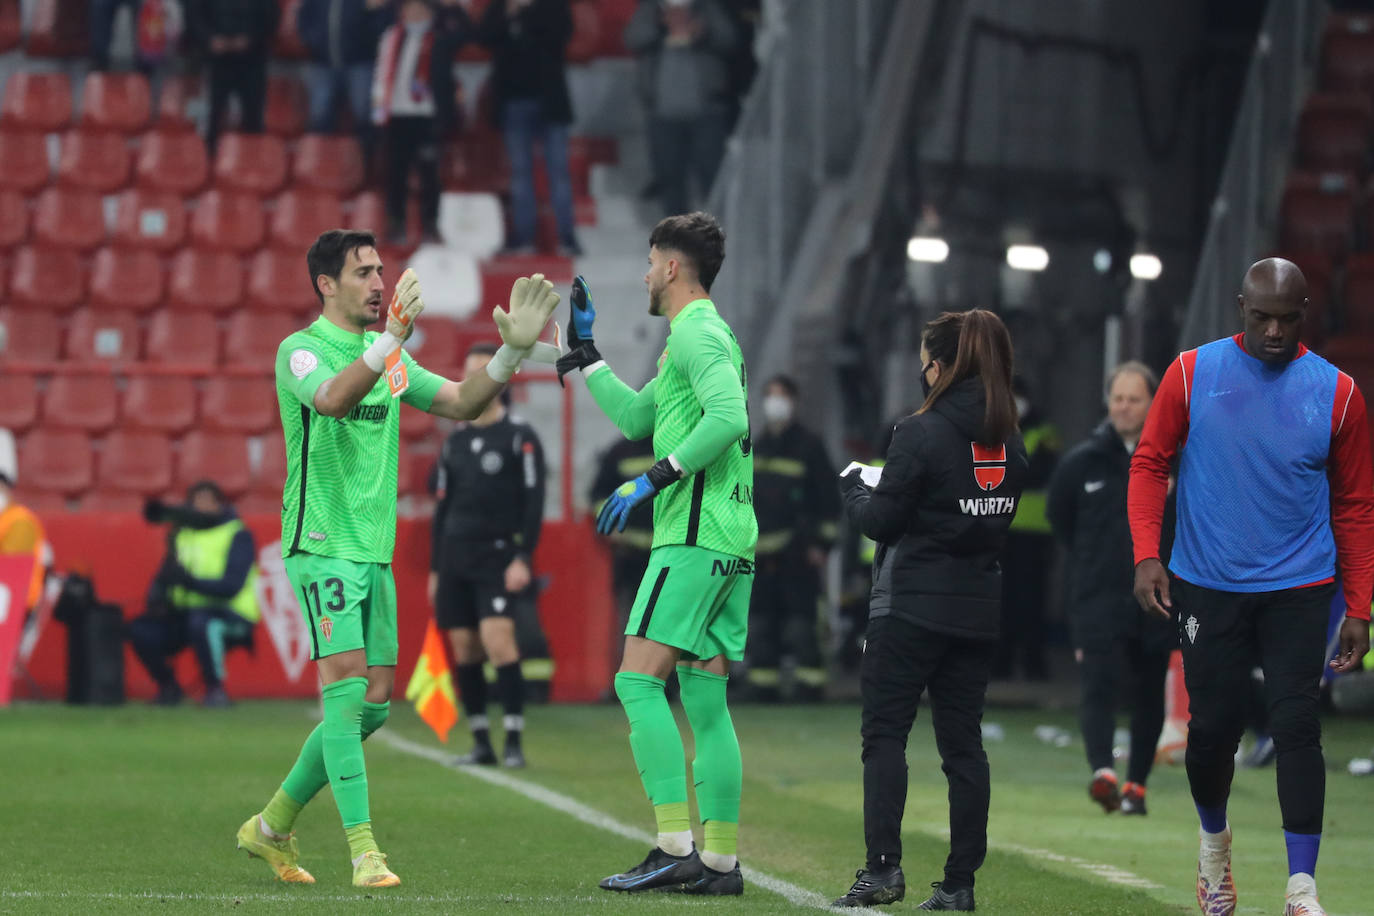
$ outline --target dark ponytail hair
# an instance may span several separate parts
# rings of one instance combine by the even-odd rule
[[[1012,389],[1013,353],[1009,332],[997,315],[985,309],[973,309],[965,312],[945,312],[928,323],[922,332],[922,341],[931,359],[941,365],[941,374],[916,414],[926,413],[951,386],[968,377],[977,376],[982,379],[986,405],[981,445],[996,445],[1005,442],[1017,428],[1017,414]]]

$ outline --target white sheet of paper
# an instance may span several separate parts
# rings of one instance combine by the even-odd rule
[[[859,469],[861,479],[867,486],[874,488],[878,485],[882,472],[882,468],[863,464],[855,461],[851,461],[840,474],[841,477],[847,476],[852,470]]]

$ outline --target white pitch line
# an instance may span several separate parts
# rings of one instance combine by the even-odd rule
[[[373,735],[371,740],[385,743],[405,753],[431,761],[509,790],[566,814],[584,823],[645,845],[654,845],[656,836],[625,824],[572,798],[532,782],[517,778],[499,770],[477,766],[454,766],[451,762],[453,754],[424,745],[383,730]],[[752,884],[781,896],[795,906],[829,909],[829,900],[821,895],[741,864],[742,875]]]
[[[1037,848],[989,839],[989,848],[1020,854],[1033,861],[1047,861],[1082,869],[1109,883],[1146,890],[1163,890],[1165,886],[1113,865],[1093,862],[1078,857],[1055,852],[1047,849]],[[949,839],[949,828],[932,824],[920,825],[923,832]]]

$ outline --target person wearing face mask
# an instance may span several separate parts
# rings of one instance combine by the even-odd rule
[[[798,387],[790,377],[780,374],[767,383],[762,404],[764,427],[754,444],[755,467],[754,508],[760,531],[756,555],[756,580],[750,614],[751,633],[746,652],[747,680],[755,699],[820,699],[824,689],[826,670],[818,636],[818,603],[821,597],[821,573],[837,539],[840,508],[834,469],[819,438],[795,419]]]
[[[1115,367],[1106,385],[1107,417],[1088,438],[1067,453],[1049,481],[1047,513],[1055,535],[1067,549],[1065,591],[1075,653],[1081,676],[1080,723],[1089,764],[1093,772],[1088,795],[1108,812],[1145,815],[1145,789],[1165,715],[1165,680],[1171,651],[1178,639],[1168,622],[1144,615],[1133,597],[1132,547],[1125,503],[1130,463],[1158,384],[1155,374],[1144,364],[1132,361]],[[1129,780],[1121,787],[1113,766],[1113,738],[1117,691],[1131,684]],[[1172,541],[1172,523],[1164,524],[1166,540]]]

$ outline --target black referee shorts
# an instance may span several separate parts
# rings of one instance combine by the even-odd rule
[[[516,603],[521,595],[506,591],[504,577],[506,568],[515,556],[509,549],[499,549],[489,545],[445,544],[438,576],[435,603],[436,624],[443,629],[478,628],[481,620],[492,618],[514,618]]]

